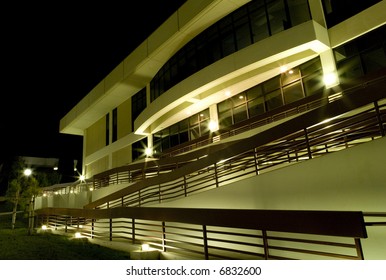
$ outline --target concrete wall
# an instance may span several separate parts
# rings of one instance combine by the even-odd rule
[[[314,159],[282,168],[195,195],[171,202],[148,206],[167,207],[220,208],[249,209],[320,210],[336,210],[374,212],[386,212],[386,181],[383,176],[386,172],[386,137]],[[83,205],[127,186],[127,184],[122,184],[77,194],[70,194],[39,198],[37,200],[37,208],[44,207],[69,207],[82,208]],[[386,259],[386,227],[367,227],[369,238],[363,241],[363,245],[366,259]]]
[[[95,190],[89,190],[77,193],[60,194],[43,197],[37,197],[35,201],[35,209],[39,209],[47,207],[70,208],[83,208],[84,205],[103,197],[111,193],[119,190],[128,186],[130,184],[127,183],[123,184],[112,185],[108,187],[102,188]]]
[[[316,210],[335,210],[373,212],[386,212],[386,137],[338,152],[286,167],[209,191],[172,202],[160,204],[159,207],[228,208],[251,209]],[[366,259],[386,259],[386,226],[381,227],[367,227],[369,238],[363,241],[363,245]]]

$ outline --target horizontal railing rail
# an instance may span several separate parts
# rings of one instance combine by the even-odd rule
[[[386,226],[386,212],[365,212],[363,213],[365,220],[365,225],[368,226]]]
[[[361,243],[361,239],[368,238],[362,212],[356,211],[309,211],[214,209],[158,208],[142,208],[120,207],[108,209],[84,209],[50,208],[36,210],[40,224],[52,229],[67,233],[79,233],[90,238],[98,238],[113,241],[125,241],[134,244],[148,244],[153,248],[170,253],[178,253],[186,258],[199,259],[364,259]]]

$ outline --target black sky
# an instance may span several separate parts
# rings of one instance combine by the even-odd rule
[[[67,113],[135,48],[179,7],[186,1],[182,0],[144,0],[114,3],[110,1],[94,2],[90,5],[81,6],[76,2],[57,1],[38,4],[36,2],[24,4],[17,2],[1,6],[1,61],[2,75],[0,101],[0,161],[10,155],[82,159],[82,137],[59,134],[59,121]]]

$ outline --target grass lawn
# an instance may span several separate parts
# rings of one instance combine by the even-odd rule
[[[91,243],[83,239],[70,239],[65,236],[49,233],[44,233],[28,235],[25,221],[19,213],[15,230],[11,230],[11,215],[0,216],[0,260],[125,260],[129,259],[129,252],[119,251]]]

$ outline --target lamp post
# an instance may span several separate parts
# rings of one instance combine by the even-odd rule
[[[30,199],[29,207],[28,222],[28,235],[31,235],[34,227],[34,204],[35,196],[33,193],[32,196]],[[30,168],[26,168],[23,173],[26,177],[28,177],[32,175],[32,171]]]

